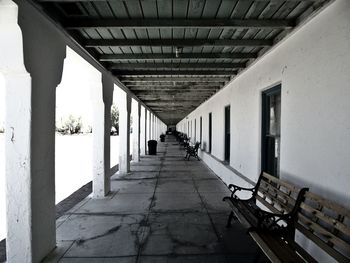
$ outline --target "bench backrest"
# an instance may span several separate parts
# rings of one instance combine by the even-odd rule
[[[301,209],[298,215],[298,221],[295,227],[302,233],[339,262],[350,262],[350,209],[322,197],[311,192],[306,192],[304,201],[301,204]]]
[[[278,213],[283,214],[288,213],[292,211],[298,198],[299,193],[301,190],[301,188],[296,186],[293,184],[283,180],[276,178],[269,174],[262,172],[257,183],[258,184],[256,195],[256,199],[274,213]]]

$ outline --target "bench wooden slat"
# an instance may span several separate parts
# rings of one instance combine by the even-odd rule
[[[346,217],[350,218],[350,210],[349,208],[336,203],[330,200],[328,200],[314,193],[310,192],[306,192],[305,197],[306,200],[309,199],[321,204],[323,206],[329,208],[329,209],[334,211],[339,214],[343,215]]]
[[[301,209],[302,209],[310,213],[315,216],[319,219],[331,226],[350,237],[350,227],[339,221],[330,216],[327,215],[318,210],[314,209],[314,208],[304,203],[301,204]]]
[[[261,185],[259,189],[259,193],[260,192],[272,199],[282,208],[279,212],[281,213],[290,212],[293,208],[295,204],[295,200],[292,198],[291,198],[287,200],[283,198],[281,198],[281,191],[277,190],[278,189],[275,190],[270,186],[265,185],[265,181],[264,183],[261,183]],[[292,203],[293,201],[292,205],[289,201],[290,199],[293,200]]]
[[[277,256],[273,249],[271,249],[270,245],[263,240],[258,233],[254,232],[250,232],[249,234],[258,245],[268,258],[271,262],[277,263],[281,263],[284,262],[280,260]]]
[[[290,190],[288,195],[287,193],[286,193],[272,185],[267,183],[268,182],[263,181],[260,183],[264,185],[264,187],[268,187],[272,189],[274,192],[282,197],[286,203],[290,203],[294,206],[296,200],[291,196],[292,192]]]
[[[350,209],[346,207],[324,198],[312,192],[307,192],[305,195],[305,199],[301,204],[301,209],[298,215],[298,219],[297,228],[306,236],[334,258],[341,262],[350,262]]]
[[[301,256],[295,253],[295,248],[297,247],[290,247],[291,244],[285,239],[281,238],[283,237],[277,238],[274,236],[268,234],[258,232],[262,240],[267,243],[272,251],[274,251],[275,255],[278,255],[279,260],[283,261],[281,262],[285,262],[287,261],[291,263],[305,263],[305,262]]]
[[[298,216],[299,220],[301,221],[303,226],[315,235],[315,232],[319,235],[326,239],[326,243],[324,240],[323,243],[328,245],[332,244],[332,246],[335,245],[343,249],[349,253],[350,253],[350,245],[330,232],[325,229],[321,226],[303,215],[304,214],[299,213]]]
[[[301,224],[297,224],[297,229],[308,238],[325,251],[340,263],[349,263],[349,259],[337,251],[333,249],[329,246],[322,240],[318,237],[316,236]]]
[[[287,188],[291,191],[294,192],[298,192],[302,189],[301,188],[287,181],[278,179],[279,178],[273,177],[274,176],[268,174],[264,172],[263,173],[263,177],[274,183],[279,184]]]
[[[256,199],[260,202],[270,210],[274,213],[280,213],[280,211],[269,203],[264,199],[260,196],[258,195],[257,194]]]

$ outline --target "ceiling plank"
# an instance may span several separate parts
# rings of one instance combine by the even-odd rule
[[[147,46],[171,46],[175,47],[194,46],[230,46],[245,47],[247,46],[252,47],[256,47],[260,46],[265,47],[272,46],[273,42],[272,40],[262,39],[91,39],[85,40],[84,47],[124,47]]]
[[[219,69],[226,68],[231,69],[229,68],[238,69],[243,68],[247,65],[244,63],[116,63],[118,64],[113,64],[109,66],[109,69],[113,70],[117,70],[140,69],[161,68],[166,69],[173,69],[194,68],[200,68]]]
[[[166,59],[248,59],[257,58],[257,53],[180,53],[177,55],[173,53],[166,53],[162,54],[158,53],[158,54],[145,53],[143,54],[108,54],[100,56],[99,60],[104,62],[109,61],[114,62],[112,61],[133,60],[145,60]]]
[[[180,70],[176,71],[172,70],[135,70],[131,71],[129,70],[127,71],[123,70],[119,71],[115,70],[114,69],[113,74],[117,76],[144,76],[148,75],[153,76],[162,76],[166,75],[173,76],[185,76],[187,75],[204,76],[208,77],[209,75],[224,76],[229,76],[236,75],[238,71],[208,70]]]
[[[70,19],[66,21],[63,26],[67,29],[89,29],[100,28],[113,29],[128,28],[132,29],[143,28],[204,28],[208,29],[215,28],[254,28],[277,29],[288,29],[294,27],[296,23],[292,20],[274,19],[91,19],[82,18],[78,19]]]

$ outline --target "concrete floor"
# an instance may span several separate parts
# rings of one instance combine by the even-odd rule
[[[230,229],[226,229],[225,225],[229,211],[227,204],[221,201],[223,196],[229,192],[222,181],[201,162],[191,158],[189,162],[184,160],[184,150],[180,148],[174,138],[167,136],[166,143],[158,143],[158,156],[143,156],[140,163],[132,164],[132,172],[126,176],[113,175],[112,180],[112,192],[107,198],[98,200],[87,198],[78,204],[57,220],[57,248],[44,262],[143,262],[263,262],[267,261],[257,246],[238,222],[234,222]]]

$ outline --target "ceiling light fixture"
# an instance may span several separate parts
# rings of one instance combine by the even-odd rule
[[[182,47],[175,47],[175,57],[178,58],[179,58],[180,54],[182,50]]]

